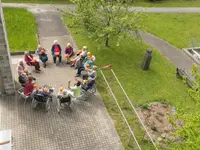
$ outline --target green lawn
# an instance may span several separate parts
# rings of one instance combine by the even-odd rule
[[[9,3],[40,3],[45,4],[49,3],[58,4],[67,4],[71,3],[70,0],[2,0],[2,2]]]
[[[3,8],[5,21],[8,39],[10,49],[13,53],[13,51],[26,50],[35,50],[37,46],[36,33],[37,29],[35,19],[33,14],[25,9],[21,8]]]
[[[175,67],[162,55],[156,50],[153,51],[153,57],[149,71],[141,71],[140,66],[145,50],[149,46],[144,43],[142,45],[141,42],[124,40],[119,47],[115,46],[115,39],[110,40],[110,48],[105,48],[103,45],[99,50],[97,45],[92,40],[87,38],[84,33],[80,35],[77,28],[69,28],[76,43],[80,47],[87,45],[90,51],[96,56],[96,65],[102,66],[108,64],[113,64],[113,69],[118,77],[127,93],[134,104],[142,104],[147,103],[151,101],[161,101],[166,100],[169,104],[176,105],[179,101],[184,109],[186,105],[185,97],[186,93],[186,86],[182,82],[182,81],[174,77]],[[128,144],[130,134],[114,101],[111,96],[107,92],[105,83],[102,81],[102,77],[100,73],[98,73],[98,84],[97,82],[98,89],[103,99],[107,109],[113,120],[115,124],[116,129],[126,150],[135,150],[135,145],[132,138],[130,144]],[[133,128],[136,133],[140,143],[142,145],[142,149],[149,150],[153,150],[152,144],[142,139],[142,131],[139,126],[132,111],[120,89],[120,87],[116,84],[110,71],[104,71],[105,75],[113,90],[129,122]],[[187,105],[188,106],[194,105],[190,100]],[[68,20],[64,18],[65,24]]]
[[[193,45],[199,48],[200,44],[200,22],[199,17],[200,19],[200,13],[187,13],[189,14],[183,13],[146,13],[143,20],[142,24],[143,24],[145,30],[152,33],[157,36],[165,40],[179,48],[186,48],[184,47],[192,46],[191,41],[193,41]]]

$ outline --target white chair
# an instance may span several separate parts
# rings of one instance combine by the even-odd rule
[[[27,95],[25,95],[23,91],[24,91],[24,88],[23,87],[19,89],[18,92],[19,96],[18,94],[18,99],[21,98],[23,98],[25,100],[24,103],[25,104],[27,100],[27,99],[31,99],[32,101],[32,98],[31,93]]]

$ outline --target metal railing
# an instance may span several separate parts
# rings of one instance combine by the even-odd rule
[[[158,149],[155,143],[147,129],[144,124],[142,120],[138,114],[135,107],[134,106],[128,96],[121,84],[113,70],[112,68],[111,71],[113,75],[117,81],[125,96],[134,112],[143,128],[149,138],[151,142],[155,148],[155,150],[159,150]],[[127,120],[117,100],[108,82],[105,77],[105,76],[101,70],[100,71],[101,73],[108,87],[108,88],[112,95],[120,111],[125,122],[128,127],[130,132],[134,139],[139,149],[141,150],[141,147],[138,142],[134,133]]]

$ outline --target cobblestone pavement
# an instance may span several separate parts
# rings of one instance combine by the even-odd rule
[[[16,97],[0,97],[0,129],[12,129],[12,132],[14,144],[13,150],[119,150],[123,149],[119,138],[115,130],[113,122],[107,112],[100,96],[98,92],[87,100],[89,101],[75,101],[72,106],[72,110],[66,109],[62,110],[60,115],[57,113],[55,96],[59,87],[62,86],[66,87],[68,79],[74,80],[75,70],[66,65],[63,58],[63,65],[53,66],[50,50],[52,44],[55,39],[58,40],[62,48],[70,41],[75,48],[76,46],[71,37],[63,26],[61,19],[56,14],[47,16],[48,12],[39,14],[35,12],[36,19],[39,29],[38,29],[40,37],[40,43],[48,52],[49,60],[46,68],[41,67],[41,73],[39,74],[33,72],[34,77],[36,78],[39,85],[43,84],[47,84],[56,88],[52,105],[51,103],[51,108],[48,113],[41,109],[32,109],[28,100],[26,104],[23,104],[23,99],[19,99]],[[24,56],[12,56],[12,70],[15,75],[15,79],[17,79],[16,66],[18,60]],[[48,26],[44,26],[45,22],[48,22]],[[57,24],[50,22],[56,20]],[[44,29],[48,27],[48,31]],[[54,28],[59,30],[53,30]]]

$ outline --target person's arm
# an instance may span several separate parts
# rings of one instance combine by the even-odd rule
[[[73,53],[73,48],[71,46],[70,51],[70,57]]]
[[[58,45],[60,51],[60,55],[62,50],[59,44]]]
[[[54,45],[52,45],[51,52],[53,56],[55,55],[54,52]]]

